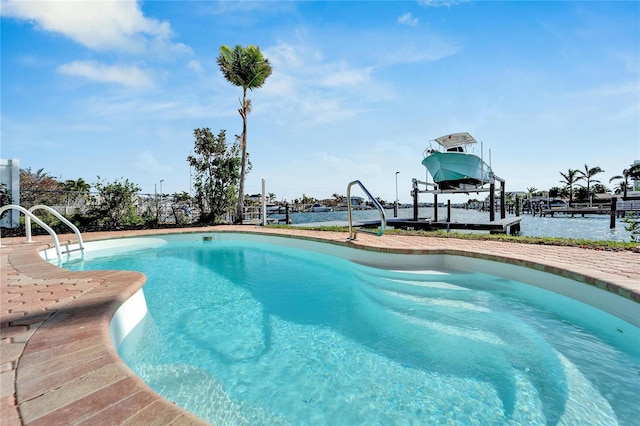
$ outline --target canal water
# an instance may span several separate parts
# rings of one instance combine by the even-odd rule
[[[556,215],[552,217],[542,217],[525,214],[522,217],[520,236],[556,237],[594,240],[603,241],[631,241],[631,232],[625,229],[628,225],[621,218],[617,219],[615,228],[610,230],[610,217],[606,215],[590,215],[583,217],[577,215],[573,218],[569,215]],[[337,211],[333,212],[314,212],[290,213],[292,224],[296,225],[326,222],[345,222],[349,219],[347,211]],[[483,223],[489,221],[489,212],[451,208],[451,222]],[[353,212],[353,220],[373,220],[381,218],[377,210],[359,210]],[[413,218],[413,208],[400,208],[398,212],[398,218]],[[419,208],[419,218],[433,218],[433,208]],[[447,208],[438,208],[438,221],[446,220]],[[387,219],[393,218],[393,208],[385,211]],[[284,218],[284,215],[272,215],[273,218]],[[500,219],[500,213],[496,212],[496,219]],[[515,217],[511,213],[506,217]]]

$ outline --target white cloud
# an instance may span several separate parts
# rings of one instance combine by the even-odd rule
[[[261,101],[274,123],[281,123],[285,118],[303,126],[322,125],[351,120],[372,108],[378,103],[395,99],[395,82],[378,78],[385,73],[383,68],[401,64],[425,61],[435,61],[459,52],[459,46],[455,43],[441,40],[436,37],[423,37],[418,44],[403,44],[398,48],[398,40],[378,34],[364,33],[352,38],[348,44],[358,45],[361,39],[373,40],[385,54],[373,56],[370,51],[362,52],[355,46],[351,49],[343,43],[340,50],[325,49],[331,56],[313,43],[304,41],[304,31],[296,32],[301,38],[297,43],[282,42],[264,49],[265,57],[270,59],[274,72],[260,92],[268,97]]]
[[[413,27],[417,26],[419,21],[417,18],[413,17],[411,13],[405,13],[398,18],[398,23],[409,26],[413,26]]]
[[[469,0],[418,0],[418,4],[428,7],[450,7],[455,6],[461,3],[467,2]]]
[[[271,77],[270,84],[277,79],[278,91],[286,88],[293,90],[337,88],[337,87],[350,88],[368,86],[372,84],[371,77],[372,67],[356,67],[344,61],[325,61],[322,54],[314,48],[306,46],[296,46],[289,44],[282,43],[265,51],[265,56],[268,57],[274,69],[274,76],[279,75],[275,78]]]
[[[366,84],[370,83],[370,74],[371,68],[361,69],[350,68],[343,69],[341,66],[339,69],[331,70],[326,70],[331,72],[328,72],[326,77],[321,79],[320,82],[327,87],[346,87]]]
[[[190,60],[187,65],[187,68],[198,73],[199,73],[203,72],[203,68],[200,62],[196,60]]]
[[[139,52],[148,48],[158,48],[159,45],[170,50],[186,50],[185,45],[171,45],[166,42],[172,34],[169,23],[144,17],[137,1],[54,1],[50,0],[32,1],[9,0],[2,2],[2,15],[33,22],[41,30],[60,33],[89,48],[97,50],[119,50],[133,52]]]
[[[162,173],[169,173],[173,171],[172,167],[165,165],[161,164],[155,157],[151,151],[147,150],[138,153],[132,164],[131,164],[134,169],[139,170],[152,175]]]
[[[268,111],[278,117],[297,117],[296,122],[302,125],[322,124],[343,121],[353,117],[361,112],[360,100],[371,99],[372,92],[376,96],[383,91],[376,89],[376,83],[371,81],[370,68],[357,68],[343,61],[325,61],[322,54],[315,48],[303,45],[295,46],[284,42],[265,50],[265,55],[273,65],[274,72],[261,92],[274,99]],[[358,102],[352,100],[357,98]]]
[[[93,61],[75,61],[70,63],[60,65],[57,69],[61,73],[72,76],[77,76],[85,78],[89,80],[107,83],[116,83],[131,87],[147,87],[153,84],[151,77],[144,71],[136,67],[132,67],[103,65]]]

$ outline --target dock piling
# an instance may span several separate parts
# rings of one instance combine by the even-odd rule
[[[611,198],[610,217],[610,229],[614,229],[615,227],[616,217],[617,201],[617,197],[613,197]]]

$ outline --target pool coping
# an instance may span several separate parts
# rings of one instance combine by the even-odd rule
[[[207,423],[156,394],[121,361],[111,343],[109,332],[110,321],[117,309],[145,283],[145,275],[133,272],[112,271],[72,272],[63,270],[43,260],[39,254],[40,250],[52,247],[51,237],[34,237],[35,243],[26,243],[24,237],[2,238],[0,252],[2,266],[0,300],[1,326],[0,367],[0,423],[6,425],[67,423],[92,424],[100,423],[119,424],[205,424]],[[433,254],[456,255],[517,265],[569,278],[608,291],[640,304],[640,254],[629,251],[608,251],[556,246],[534,245],[503,242],[387,234],[380,238],[367,234],[358,234],[358,241],[347,241],[347,233],[247,226],[215,226],[217,227],[88,233],[82,236],[87,242],[116,238],[182,233],[221,232],[239,232],[271,235],[289,238],[300,238],[384,253]],[[61,245],[76,242],[74,235],[60,235]]]

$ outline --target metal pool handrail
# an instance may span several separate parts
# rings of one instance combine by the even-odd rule
[[[5,211],[12,209],[17,210],[25,215],[25,224],[28,224],[29,230],[27,233],[27,242],[32,242],[31,234],[30,229],[30,220],[33,220],[44,229],[52,236],[57,254],[59,259],[61,259],[61,253],[59,240],[56,234],[51,227],[47,225],[41,220],[31,212],[23,207],[18,205],[9,204],[4,206],[0,207],[0,215]]]
[[[348,216],[349,232],[349,240],[356,240],[357,231],[353,230],[352,219],[352,205],[350,193],[351,192],[351,188],[354,184],[358,184],[364,192],[380,213],[381,219],[381,223],[378,233],[366,230],[360,230],[363,232],[373,234],[378,236],[382,236],[385,230],[386,224],[386,216],[383,208],[380,204],[371,194],[359,180],[355,180],[348,184],[347,191]]]
[[[45,210],[52,214],[62,222],[68,226],[75,234],[78,241],[78,250],[84,250],[83,241],[81,234],[78,228],[61,214],[54,209],[48,206],[44,205],[35,205],[28,210],[33,213],[37,210]],[[26,223],[26,230],[28,239],[31,239],[31,226],[29,216],[27,216]],[[67,247],[67,254],[70,252],[76,250],[69,250]]]

